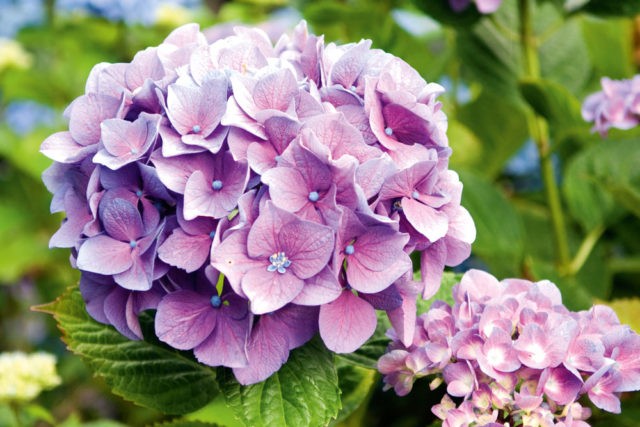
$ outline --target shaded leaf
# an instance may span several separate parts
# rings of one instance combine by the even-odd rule
[[[493,273],[500,277],[517,275],[524,252],[524,232],[521,220],[515,209],[498,188],[480,176],[467,172],[459,174],[464,185],[462,205],[468,209],[475,223],[477,231],[477,236],[473,246],[473,253],[477,255],[491,267]]]
[[[137,404],[162,411],[169,414],[182,414],[191,412],[203,406],[217,394],[215,371],[172,349],[143,341],[132,341],[118,333],[114,328],[99,323],[90,318],[85,309],[84,302],[77,287],[69,287],[65,293],[54,302],[36,307],[37,310],[52,314],[57,321],[69,349],[78,354],[90,365],[96,375],[102,376],[114,393]]]

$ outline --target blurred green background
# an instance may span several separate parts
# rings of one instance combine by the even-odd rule
[[[48,241],[64,217],[49,214],[50,197],[39,176],[51,162],[37,151],[44,137],[65,127],[64,108],[81,93],[90,70],[98,62],[129,62],[137,51],[160,42],[172,29],[187,22],[199,22],[202,29],[218,24],[238,23],[259,24],[273,36],[292,28],[301,19],[307,19],[312,32],[342,43],[372,38],[374,46],[403,58],[426,78],[448,88],[441,100],[449,118],[449,139],[454,152],[450,166],[459,173],[464,184],[463,203],[475,218],[478,234],[472,257],[456,270],[484,268],[498,277],[523,277],[533,280],[549,279],[561,286],[566,304],[573,309],[583,309],[595,302],[611,303],[623,321],[640,331],[640,145],[640,130],[614,131],[604,141],[580,118],[580,102],[599,87],[600,77],[630,78],[638,71],[638,23],[624,11],[598,10],[599,1],[590,9],[571,9],[561,0],[539,1],[534,9],[534,30],[541,75],[530,76],[523,69],[515,18],[515,0],[505,0],[497,14],[483,18],[469,11],[456,15],[446,11],[442,1],[371,0],[113,1],[0,0],[0,351],[46,351],[56,355],[62,384],[30,403],[27,421],[44,425],[78,426],[146,425],[167,420],[161,414],[128,403],[110,393],[101,380],[94,377],[77,357],[67,352],[51,317],[31,311],[29,307],[53,300],[80,277],[70,266],[68,250],[48,249]],[[441,397],[430,395],[424,383],[410,396],[400,400],[390,392],[382,393],[380,383],[367,402],[346,425],[422,426],[432,421],[429,407]],[[554,230],[540,170],[539,153],[530,128],[532,117],[545,121],[551,148],[549,156],[560,197],[570,258],[562,261],[554,242]],[[636,398],[623,397],[623,416],[611,418],[596,414],[595,423],[637,426],[640,412]],[[11,418],[9,405],[0,404],[0,427]]]

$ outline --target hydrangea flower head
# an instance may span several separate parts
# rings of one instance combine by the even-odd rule
[[[416,296],[436,292],[444,265],[456,265],[467,257],[476,232],[469,214],[460,204],[462,186],[456,174],[448,170],[447,120],[437,99],[443,87],[425,81],[403,60],[371,47],[370,40],[340,46],[310,34],[302,21],[290,35],[281,35],[274,44],[262,30],[238,27],[229,35],[209,41],[194,23],[175,29],[161,45],[138,52],[130,63],[97,65],[90,73],[85,92],[68,107],[69,130],[49,136],[40,149],[55,162],[42,176],[53,197],[51,209],[68,215],[50,245],[71,248],[72,264],[81,270],[81,290],[93,319],[112,325],[130,339],[142,339],[138,313],[155,309],[155,332],[160,340],[177,349],[191,352],[205,365],[230,367],[243,385],[264,380],[288,360],[288,354],[318,333],[331,351],[354,352],[374,333],[377,323],[376,310],[385,310],[408,343],[414,334]],[[410,253],[421,252],[422,281],[414,282]]]
[[[590,412],[576,401],[585,393],[596,407],[614,413],[620,413],[620,392],[640,390],[640,354],[637,350],[640,337],[627,326],[621,325],[612,310],[603,306],[595,306],[588,311],[572,312],[562,305],[559,291],[550,281],[533,282],[511,278],[498,282],[493,276],[478,270],[469,270],[453,288],[454,302],[452,306],[440,301],[435,301],[429,311],[418,317],[413,342],[407,345],[399,340],[394,329],[389,332],[392,342],[387,353],[379,359],[378,367],[384,378],[386,388],[394,388],[399,395],[408,394],[416,378],[433,375],[445,381],[447,393],[441,403],[431,410],[443,421],[443,425],[573,425],[586,426]],[[462,404],[456,406],[449,396],[463,398]]]
[[[613,80],[606,77],[601,79],[602,91],[597,92],[588,96],[585,100],[582,106],[582,116],[586,121],[594,123],[593,130],[599,132],[602,137],[606,136],[610,128],[616,128],[625,130],[630,129],[636,126],[640,123],[640,76],[635,76],[631,79],[621,80]]]

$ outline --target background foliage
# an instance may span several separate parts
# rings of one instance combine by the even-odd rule
[[[459,269],[483,268],[502,278],[552,279],[562,290],[565,303],[572,309],[584,309],[596,301],[608,303],[638,331],[640,275],[640,129],[611,132],[605,141],[581,119],[580,106],[586,95],[599,89],[600,77],[631,78],[640,64],[639,22],[640,0],[543,1],[505,0],[496,14],[483,18],[472,7],[460,14],[451,13],[446,0],[292,0],[192,1],[163,7],[152,19],[130,10],[103,10],[87,2],[0,0],[0,195],[0,350],[44,350],[57,354],[63,384],[20,410],[22,425],[101,426],[144,425],[199,426],[209,422],[230,426],[239,424],[234,412],[247,425],[299,425],[300,419],[321,422],[335,416],[334,425],[423,426],[434,421],[429,409],[443,391],[428,392],[428,383],[419,382],[411,395],[401,399],[383,390],[373,366],[386,345],[383,324],[374,339],[355,355],[334,358],[317,341],[291,354],[291,362],[267,382],[241,390],[226,373],[206,369],[156,343],[143,346],[124,340],[114,330],[92,322],[83,310],[77,291],[69,290],[61,300],[40,309],[52,312],[66,331],[66,344],[87,359],[97,378],[78,357],[67,352],[51,317],[29,311],[30,306],[53,300],[78,279],[64,250],[48,250],[48,240],[63,217],[48,214],[50,197],[39,177],[50,162],[37,152],[43,137],[66,126],[61,111],[83,91],[88,72],[95,63],[129,61],[139,49],[159,43],[175,26],[192,20],[205,28],[216,23],[260,23],[277,33],[306,18],[313,32],[343,43],[369,38],[375,46],[405,59],[429,81],[437,81],[449,89],[442,100],[448,116],[453,169],[459,172],[464,185],[463,203],[470,211],[479,230],[472,257]],[[620,417],[594,413],[593,425],[635,425],[640,416],[640,400],[626,396]],[[311,366],[325,373],[323,384],[298,384],[302,397],[290,395],[277,383]],[[517,7],[530,2],[531,31],[523,35]],[[246,410],[259,398],[283,408],[280,412]],[[194,378],[181,389],[169,387],[177,370]],[[0,404],[0,426],[17,423],[8,406]],[[148,375],[152,382],[121,381],[124,375]],[[188,413],[212,401],[179,421],[158,411]],[[451,274],[438,297],[444,299],[455,280]],[[343,391],[339,401],[328,399],[339,387]],[[122,363],[131,358],[155,363]],[[555,196],[544,189],[558,189]]]

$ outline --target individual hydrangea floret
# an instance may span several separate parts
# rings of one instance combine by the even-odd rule
[[[626,130],[637,126],[640,122],[640,76],[635,76],[631,79],[621,80],[615,80],[605,77],[601,79],[602,91],[597,92],[588,96],[585,100],[582,106],[582,115],[584,120],[595,123],[592,130],[599,132],[602,137],[606,136],[610,128],[614,128]]]
[[[640,390],[640,336],[618,321],[611,308],[596,305],[587,311],[571,312],[562,303],[559,290],[549,281],[534,282],[511,278],[499,282],[491,275],[479,270],[469,270],[453,288],[454,305],[435,300],[429,310],[417,319],[413,342],[408,345],[403,344],[393,329],[387,333],[393,340],[387,353],[379,359],[378,368],[384,376],[385,388],[394,388],[398,395],[408,394],[417,378],[433,375],[432,388],[445,382],[447,391],[441,403],[431,409],[443,422],[443,426],[476,425],[545,425],[588,426],[589,409],[581,406],[577,399],[586,394],[596,407],[611,412],[620,413],[620,393]],[[456,406],[450,396],[461,398],[463,402]]]
[[[49,136],[40,150],[55,162],[42,176],[53,196],[51,212],[66,212],[66,218],[50,242],[51,246],[71,248],[71,263],[81,271],[80,288],[90,314],[97,321],[111,325],[130,339],[143,339],[138,314],[155,309],[155,333],[159,339],[177,350],[191,351],[205,365],[230,367],[241,384],[262,381],[286,363],[290,352],[318,334],[330,350],[342,353],[355,351],[373,335],[377,324],[376,310],[384,310],[409,345],[414,332],[416,299],[436,292],[444,267],[456,265],[467,257],[476,232],[471,216],[460,204],[462,188],[458,175],[448,169],[447,119],[437,99],[444,88],[427,82],[403,60],[371,47],[370,40],[340,46],[308,33],[303,21],[288,35],[281,35],[274,44],[262,30],[241,27],[216,39],[207,38],[194,23],[176,29],[158,46],[139,51],[130,63],[96,65],[90,74],[85,92],[66,109],[70,129]],[[417,251],[421,262],[421,280],[415,282],[410,254]]]

